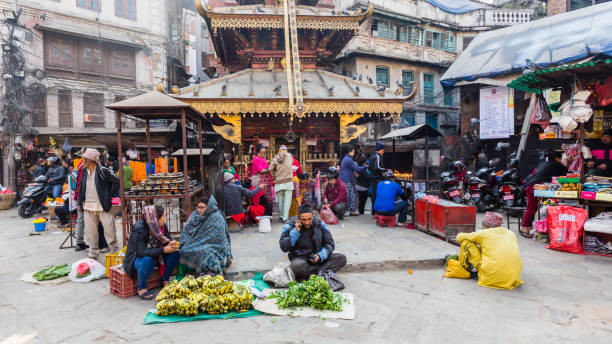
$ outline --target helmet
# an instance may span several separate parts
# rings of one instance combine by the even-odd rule
[[[465,168],[465,164],[461,161],[456,161],[451,164],[451,169],[454,175],[464,170]]]
[[[391,171],[386,171],[383,176],[384,176],[385,179],[390,179],[394,178],[394,173]]]
[[[339,172],[337,168],[333,167],[329,167],[327,171],[330,178],[338,178],[339,174]]]
[[[53,156],[50,157],[46,160],[52,164],[56,164],[59,160],[57,157]]]

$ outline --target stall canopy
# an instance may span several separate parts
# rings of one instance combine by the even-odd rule
[[[187,151],[187,155],[190,156],[198,155],[200,154],[200,150],[196,148],[188,148]],[[209,155],[213,152],[213,148],[203,148],[202,151],[202,155],[208,156]],[[182,156],[183,154],[183,149],[180,149],[171,154],[174,156]]]
[[[434,6],[435,6],[446,12],[454,14],[460,14],[472,12],[482,8],[488,7],[487,6],[468,0],[425,0]]]
[[[383,139],[387,139],[402,138],[406,140],[412,140],[421,139],[427,137],[434,137],[443,136],[442,134],[432,127],[427,124],[420,124],[422,125],[413,126],[405,128],[394,130],[385,135],[380,138]]]
[[[480,78],[489,78],[523,71],[528,67],[540,68],[577,61],[589,56],[602,55],[612,56],[612,21],[608,18],[612,17],[612,1],[577,10],[497,30],[482,33],[477,36],[451,66],[440,80],[444,88],[453,88],[457,82],[465,80],[470,81]]]

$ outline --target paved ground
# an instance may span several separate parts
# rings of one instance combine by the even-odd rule
[[[248,341],[255,343],[355,343],[439,343],[443,342],[462,343],[484,342],[503,343],[609,343],[612,336],[612,258],[575,255],[547,250],[541,243],[519,238],[524,267],[523,276],[525,284],[512,291],[487,289],[476,285],[475,281],[442,278],[442,268],[425,270],[372,272],[340,274],[349,292],[354,293],[357,310],[356,319],[351,321],[262,316],[246,319],[222,320],[144,326],[141,319],[154,304],[135,298],[121,300],[108,293],[108,279],[85,284],[71,283],[44,287],[25,283],[18,280],[22,272],[33,271],[49,264],[72,262],[83,256],[71,250],[57,250],[62,234],[45,233],[41,236],[28,236],[33,224],[17,218],[14,209],[0,212],[0,333],[0,343],[182,342],[203,341],[215,343],[232,343]],[[376,258],[374,251],[356,255],[352,250],[368,243],[389,252],[380,254],[387,260],[394,254],[400,257],[411,257],[397,240],[427,242],[423,253],[436,253],[434,244],[456,253],[458,249],[439,240],[430,242],[428,235],[418,232],[371,228],[370,218],[356,218],[355,225],[331,229],[339,242],[338,247],[356,259]],[[247,234],[234,235],[235,256],[249,246],[239,240],[241,235],[255,247],[276,244],[277,235]],[[351,238],[351,232],[356,235],[355,244]]]

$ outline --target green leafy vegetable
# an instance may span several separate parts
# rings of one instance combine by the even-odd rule
[[[304,306],[309,306],[315,309],[324,310],[342,311],[343,298],[340,294],[332,293],[326,280],[318,276],[312,276],[309,280],[302,283],[290,282],[288,290],[279,291],[271,295],[269,298],[277,298],[276,303],[280,308],[288,308]]]
[[[53,266],[41,270],[33,274],[34,278],[39,281],[51,280],[63,277],[68,275],[71,271],[71,267],[66,264],[61,265]]]

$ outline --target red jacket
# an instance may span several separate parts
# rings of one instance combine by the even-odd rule
[[[298,160],[294,157],[293,156],[293,161],[292,165],[293,175],[294,177],[300,174],[302,174],[302,169],[300,164]]]
[[[325,189],[324,196],[328,201],[331,207],[333,207],[340,202],[344,202],[348,203],[347,196],[347,192],[346,185],[338,178],[336,180],[336,184],[332,186],[330,183],[327,184]]]

